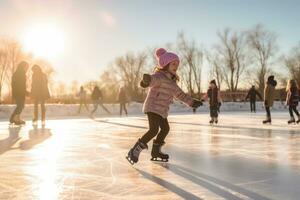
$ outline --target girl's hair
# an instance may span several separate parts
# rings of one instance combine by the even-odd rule
[[[161,68],[158,66],[157,66],[154,68],[154,72],[158,72],[162,71],[167,72],[169,68],[169,64],[163,68]],[[180,80],[180,77],[176,74],[177,75],[173,75],[175,80],[178,81]]]
[[[287,84],[286,92],[287,91],[288,91],[292,88],[297,88],[298,90],[298,86],[296,80],[292,79],[290,79]]]

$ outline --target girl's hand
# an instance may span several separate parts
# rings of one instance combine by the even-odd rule
[[[149,85],[151,81],[151,75],[147,74],[143,74],[143,80],[142,80],[145,84]]]
[[[194,99],[193,102],[192,107],[194,108],[198,108],[198,107],[203,105],[202,101],[197,99]]]

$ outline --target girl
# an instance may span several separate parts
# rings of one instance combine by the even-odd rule
[[[41,66],[35,65],[32,67],[32,72],[33,72],[32,76],[31,95],[32,98],[34,102],[34,113],[33,124],[37,124],[36,123],[38,119],[38,104],[42,105],[41,106],[41,120],[43,125],[45,125],[45,116],[46,112],[45,105],[45,101],[50,98],[50,95],[48,87],[48,82],[46,74],[42,72]]]
[[[207,91],[206,95],[203,98],[203,100],[207,100],[208,98],[209,102],[210,114],[211,120],[208,122],[211,124],[216,123],[217,125],[218,121],[218,114],[221,104],[222,100],[221,99],[220,92],[216,84],[216,81],[214,80],[213,79],[210,83],[209,88]]]
[[[177,85],[176,81],[178,81],[177,70],[180,62],[178,56],[171,52],[167,52],[165,49],[161,48],[156,51],[156,57],[158,62],[158,66],[153,75],[145,74],[143,75],[143,79],[140,84],[142,88],[150,87],[143,108],[143,112],[147,114],[149,123],[149,129],[136,143],[129,151],[127,157],[126,157],[131,164],[137,163],[141,151],[148,148],[147,143],[155,137],[157,138],[153,140],[153,145],[151,153],[152,158],[151,160],[167,162],[170,156],[161,152],[161,148],[165,143],[165,139],[169,131],[169,124],[167,119],[169,106],[173,101],[173,98],[177,99],[192,107],[196,108],[203,104],[198,100],[193,100],[193,98],[183,92]]]
[[[300,118],[299,113],[297,109],[299,98],[298,90],[298,86],[296,80],[289,80],[288,84],[287,85],[286,92],[287,90],[286,105],[290,106],[289,107],[289,111],[291,119],[288,122],[288,124],[297,122],[298,123],[300,122]],[[293,114],[293,110],[294,111],[298,118],[298,119],[296,122]]]
[[[270,77],[269,75],[267,82],[264,92],[264,103],[266,111],[267,117],[267,119],[263,121],[263,124],[270,123],[271,123],[271,118],[270,107],[274,106],[273,105],[275,94],[275,88],[277,84],[277,81],[275,80],[273,75],[271,75]]]

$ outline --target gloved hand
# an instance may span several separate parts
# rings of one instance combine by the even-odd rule
[[[202,101],[197,99],[194,99],[193,102],[192,107],[194,108],[198,108],[198,107],[203,105]]]
[[[151,81],[151,75],[147,74],[143,74],[143,79],[142,79],[144,83],[149,85]]]
[[[147,74],[143,74],[143,78],[140,83],[140,86],[144,88],[148,87],[150,85],[151,79],[151,75]]]
[[[220,108],[222,104],[221,103],[220,101],[218,104],[219,109]]]
[[[266,99],[264,102],[265,107],[266,106],[268,105],[268,101]]]

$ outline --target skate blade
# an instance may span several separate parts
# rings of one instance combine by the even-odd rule
[[[126,158],[131,165],[134,165],[134,161],[129,158],[131,157],[127,156],[126,157]]]
[[[168,159],[154,158],[149,159],[152,161],[159,162],[168,162]]]

